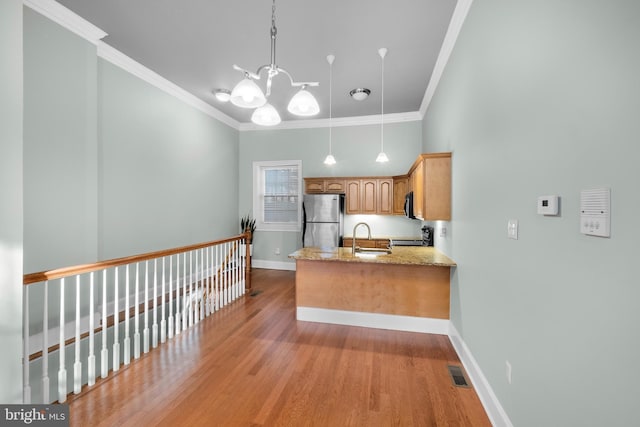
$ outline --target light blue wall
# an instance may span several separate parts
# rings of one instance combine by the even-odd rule
[[[252,209],[252,166],[254,161],[279,160],[302,160],[303,177],[337,176],[389,176],[406,174],[421,151],[421,122],[416,121],[384,125],[384,149],[390,159],[386,164],[375,163],[375,159],[380,149],[380,125],[371,125],[336,127],[332,129],[332,152],[338,164],[328,167],[323,162],[329,151],[329,128],[277,130],[244,131],[240,135],[239,174],[240,212],[245,213]],[[301,247],[301,234],[292,232],[275,232],[257,231],[254,241],[254,259],[268,261],[293,263],[286,256]],[[419,230],[419,222],[402,218],[387,216],[368,216],[367,221],[372,221],[372,233],[377,234],[388,234],[392,232],[402,234],[416,234]],[[354,226],[357,215],[345,217],[345,227]],[[275,248],[280,248],[280,255],[275,254]],[[351,230],[346,230],[344,234],[351,234]]]
[[[621,426],[640,425],[636,384],[640,381],[638,326],[640,322],[640,292],[636,266],[640,234],[636,225],[640,204],[638,159],[640,155],[640,48],[640,4],[636,1],[561,1],[515,2],[504,0],[474,1],[440,85],[423,121],[423,151],[453,151],[453,217],[447,238],[437,242],[458,264],[452,284],[452,318],[515,426]],[[600,186],[611,187],[612,215],[611,238],[588,237],[579,233],[579,191]],[[536,197],[553,193],[561,197],[561,214],[555,218],[536,215]],[[509,218],[519,219],[519,240],[509,240],[505,237]],[[513,383],[507,384],[504,361],[509,360],[513,368]]]
[[[96,47],[30,9],[24,7],[24,119],[25,233],[25,271],[32,272],[65,266],[94,262],[97,258],[97,161],[96,92],[97,82],[96,61]]]
[[[99,60],[99,96],[100,150],[99,154],[100,234],[100,258],[109,258],[175,247],[228,237],[237,233],[238,207],[238,132],[104,60]]]
[[[0,342],[3,348],[0,352],[0,402],[7,404],[22,402],[22,356],[21,321],[22,316],[23,234],[23,112],[23,56],[22,51],[23,37],[22,0],[5,0],[0,3],[0,56],[2,63],[0,70],[0,295]]]

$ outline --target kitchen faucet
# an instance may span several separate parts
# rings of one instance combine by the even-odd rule
[[[355,254],[356,250],[356,229],[361,225],[367,226],[366,227],[368,231],[368,240],[371,240],[371,232],[370,227],[367,223],[363,222],[358,222],[354,227],[353,231],[352,248],[352,253]]]

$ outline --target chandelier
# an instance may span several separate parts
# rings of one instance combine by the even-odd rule
[[[275,0],[273,0],[270,35],[271,39],[271,49],[270,64],[260,66],[255,73],[249,71],[234,64],[232,68],[243,73],[245,77],[233,89],[230,95],[230,102],[241,108],[255,108],[251,118],[252,122],[259,125],[268,126],[278,125],[281,121],[279,113],[267,100],[271,94],[272,79],[282,73],[288,77],[292,87],[299,88],[298,92],[292,97],[288,105],[287,109],[291,114],[304,117],[313,116],[319,113],[319,106],[317,100],[306,88],[318,86],[319,82],[295,82],[289,72],[276,65],[276,40],[277,30],[275,22]],[[267,74],[266,93],[255,83],[260,80],[263,72]]]

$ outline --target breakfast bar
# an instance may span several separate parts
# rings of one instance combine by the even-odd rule
[[[450,270],[456,266],[455,262],[433,247],[394,247],[390,253],[374,251],[353,252],[352,248],[339,247],[331,248],[310,247],[301,249],[288,256],[296,260],[296,298],[297,320],[303,320],[382,328],[446,334],[448,330],[450,291]]]

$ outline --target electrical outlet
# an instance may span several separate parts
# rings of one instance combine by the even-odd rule
[[[440,230],[440,237],[446,237],[447,233],[447,229],[446,226],[442,226]]]
[[[509,361],[507,359],[506,364],[506,377],[509,385],[510,384],[512,383],[512,367]]]
[[[278,255],[280,255],[280,248],[276,248],[275,250],[275,254]]]

